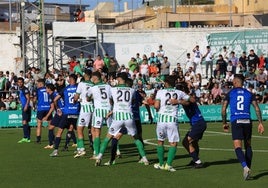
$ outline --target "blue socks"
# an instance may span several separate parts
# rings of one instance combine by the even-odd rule
[[[241,164],[243,168],[247,166],[247,165],[246,161],[245,156],[241,148],[239,147],[235,149],[235,151],[237,158]]]

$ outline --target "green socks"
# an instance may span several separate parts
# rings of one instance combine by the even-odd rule
[[[146,156],[145,155],[145,153],[143,145],[141,141],[137,139],[136,141],[135,139],[135,145],[137,146],[139,153],[141,156],[142,157]]]
[[[170,167],[176,154],[177,147],[173,147],[175,146],[171,147],[170,146],[168,153],[167,163]]]
[[[161,167],[164,163],[164,146],[159,146],[158,144],[157,149],[157,154],[159,162],[159,164]]]
[[[93,146],[95,153],[95,155],[98,155],[100,151],[100,137],[96,137],[93,142]]]
[[[83,138],[78,138],[77,141],[77,147],[78,149],[85,148],[84,146],[84,142]]]
[[[102,155],[105,151],[110,140],[109,138],[105,138],[101,145],[100,150],[99,154],[100,152]],[[95,141],[96,137],[94,140],[95,143]],[[94,145],[96,144],[94,143]]]

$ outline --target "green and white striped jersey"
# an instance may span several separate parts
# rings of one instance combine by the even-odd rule
[[[178,118],[177,116],[178,114],[178,105],[173,105],[169,103],[169,101],[170,99],[187,100],[189,99],[189,96],[185,93],[179,90],[172,88],[167,88],[165,89],[159,90],[156,95],[156,100],[160,100],[160,108],[158,112],[158,122],[167,122],[165,123],[172,122],[177,122]]]
[[[87,99],[87,95],[88,91],[93,85],[93,83],[89,81],[82,81],[81,83],[80,81],[77,87],[76,93],[79,94],[80,101],[81,107],[80,112],[84,113],[88,113],[93,112],[94,108],[92,101],[89,102]]]
[[[111,89],[110,85],[102,83],[99,83],[95,85],[88,90],[88,96],[93,98],[94,110],[94,112],[95,116],[100,117],[105,117],[107,114],[111,109],[111,102],[110,104],[111,96]]]
[[[131,107],[133,99],[134,89],[131,88],[124,85],[118,85],[118,86],[111,88],[111,93],[113,101],[113,119],[116,120],[128,120],[133,118],[132,111]]]

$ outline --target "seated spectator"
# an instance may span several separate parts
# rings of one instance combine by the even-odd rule
[[[6,110],[6,105],[3,97],[1,97],[0,102],[0,111],[2,111]]]
[[[264,72],[264,68],[260,68],[256,76],[257,84],[257,86],[262,86],[266,85],[267,80],[267,76]]]
[[[13,96],[10,96],[8,100],[9,109],[7,110],[17,110],[17,103],[16,98],[15,100]]]
[[[246,72],[245,77],[245,87],[247,88],[250,86],[248,85],[253,85],[254,89],[256,89],[257,83],[257,77],[255,73],[255,69],[251,67],[250,67],[248,72]]]
[[[222,95],[222,89],[220,88],[218,83],[215,83],[213,89],[211,91],[211,95],[213,96],[213,100],[215,100],[217,97]]]

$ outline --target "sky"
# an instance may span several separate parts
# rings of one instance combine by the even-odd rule
[[[133,5],[134,9],[142,6],[142,0],[48,0],[44,0],[45,2],[50,3],[62,3],[66,4],[70,3],[75,4],[75,3],[80,4],[80,1],[81,1],[81,4],[88,4],[90,5],[89,9],[91,10],[95,8],[98,2],[114,2],[115,6],[115,10],[118,10],[118,6],[122,10],[124,2],[128,2],[128,8],[131,9],[132,7],[132,3],[133,1]],[[118,4],[119,3],[121,4]]]

